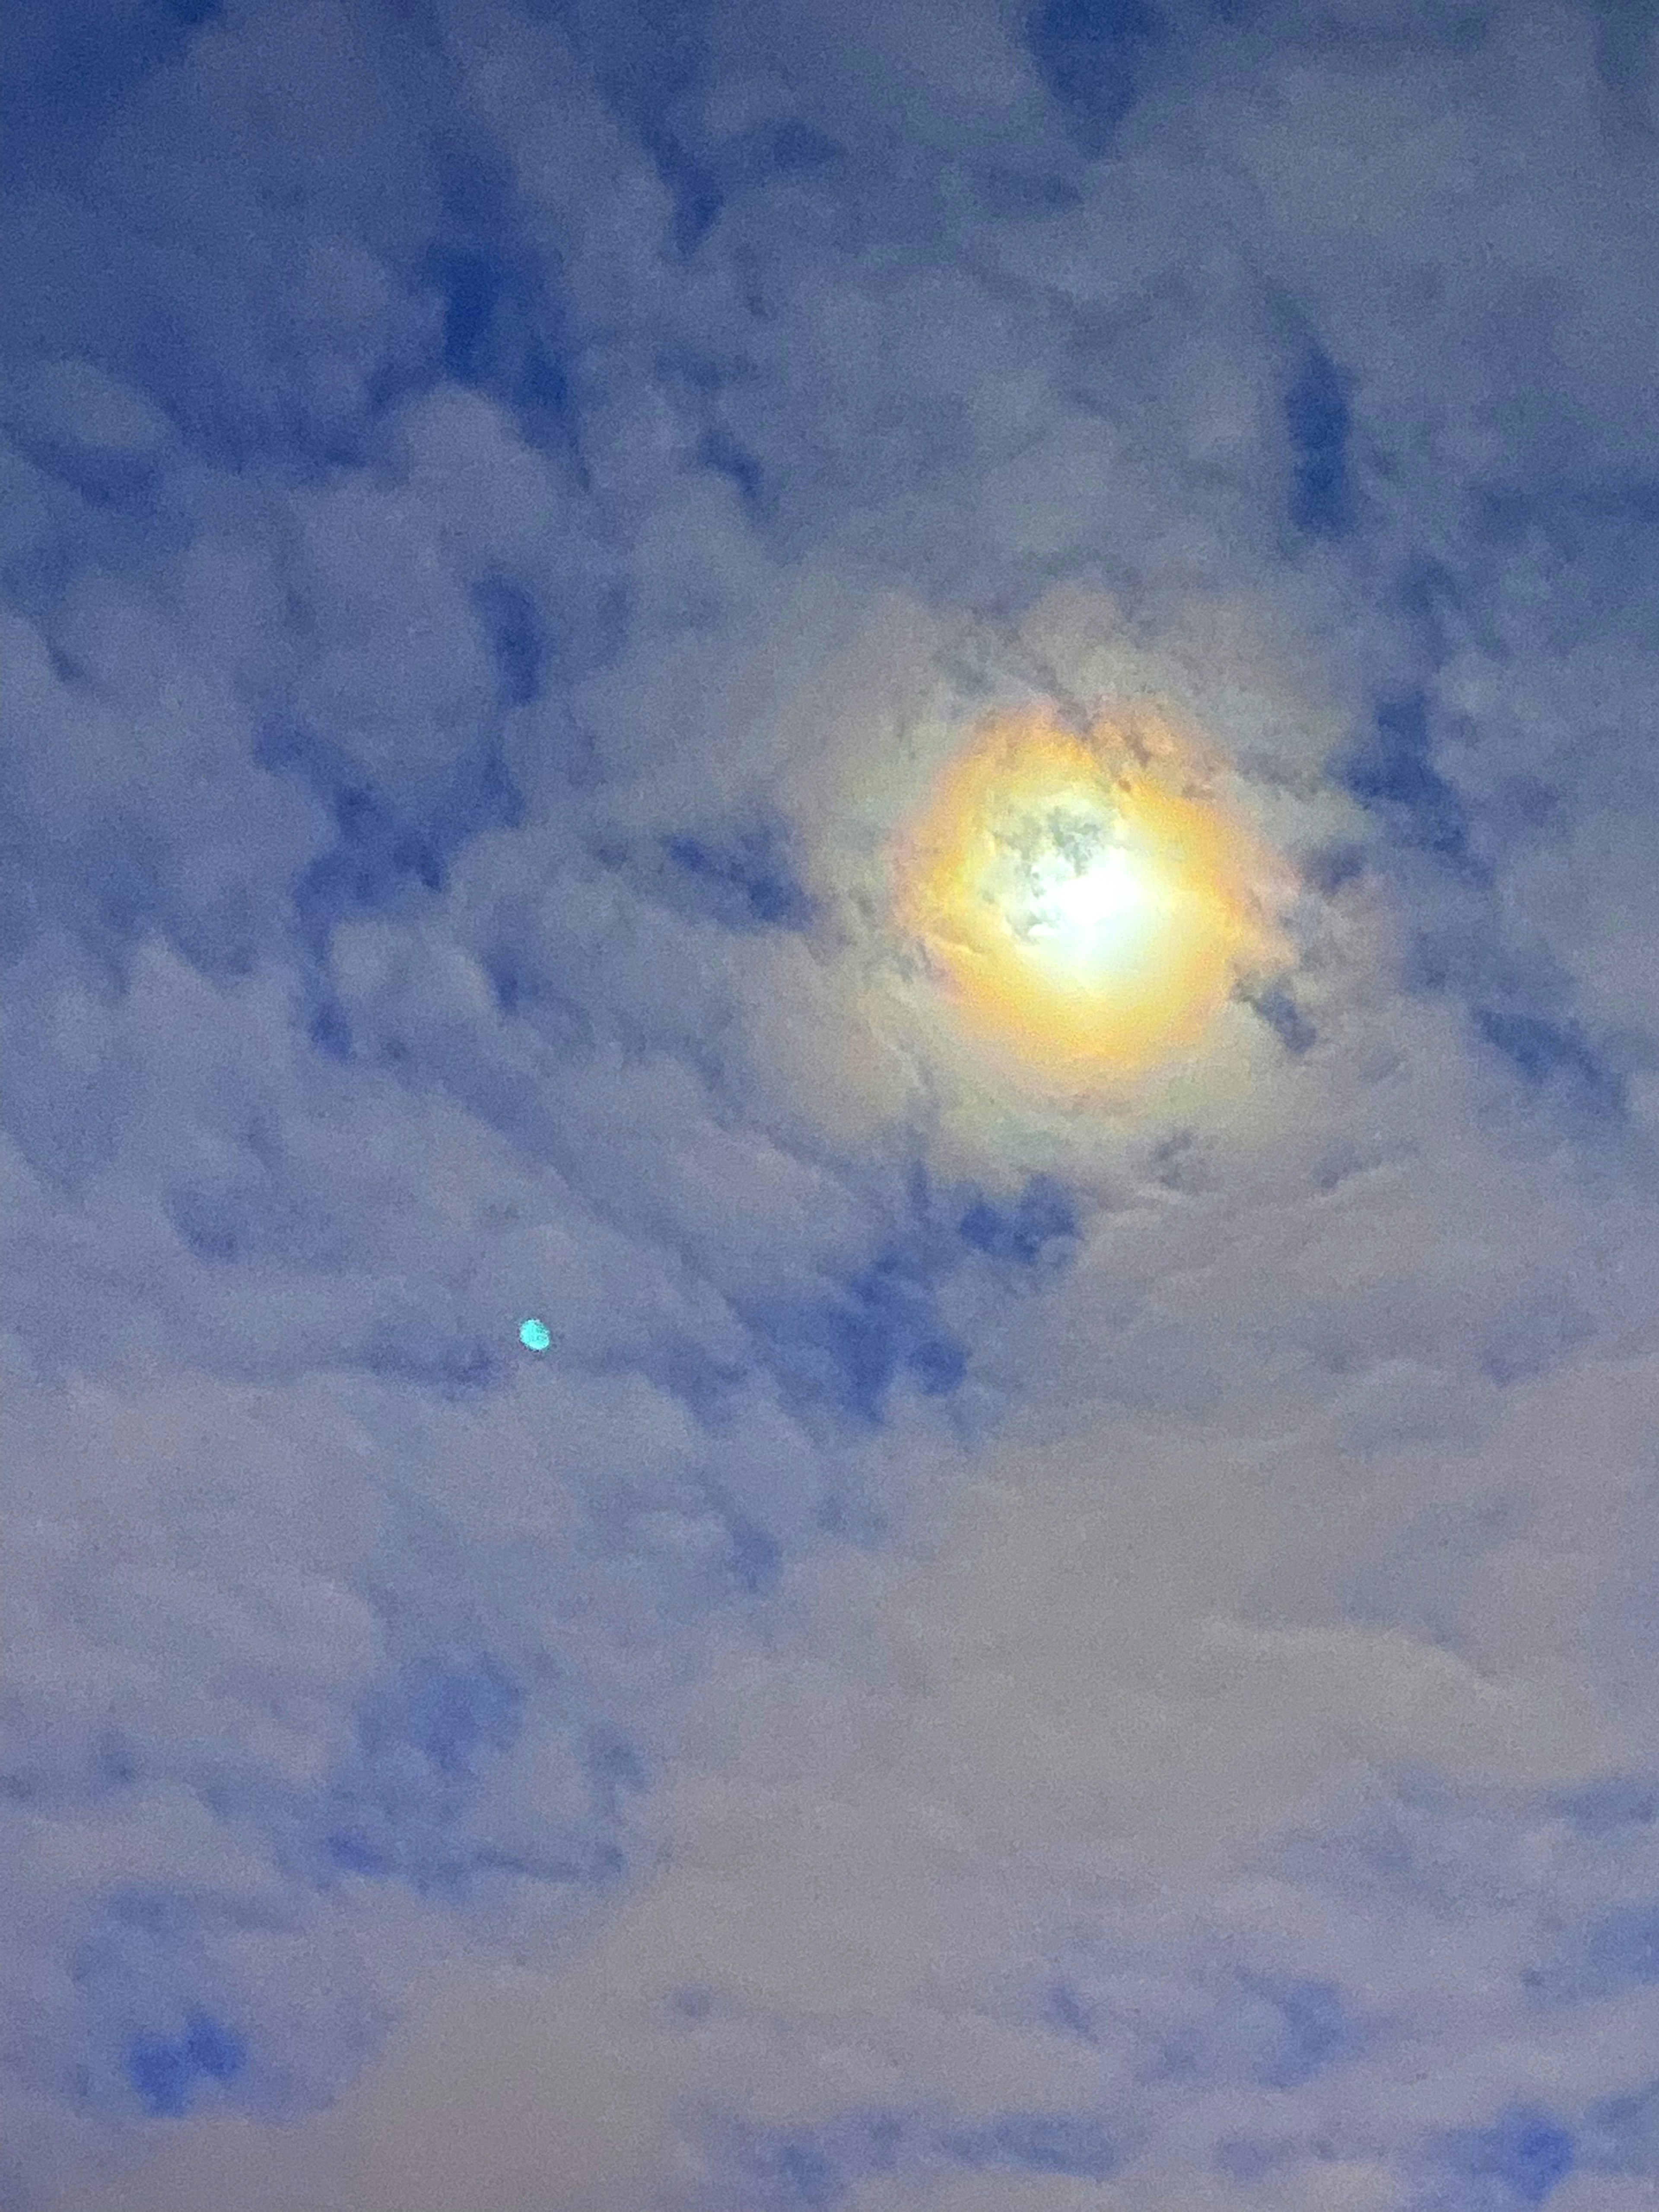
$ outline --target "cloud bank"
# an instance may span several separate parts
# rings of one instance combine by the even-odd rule
[[[1659,1325],[1654,898],[1656,43],[1625,6],[1072,0],[839,13],[819,5],[103,5],[20,9],[6,95],[12,304],[3,392],[7,2027],[8,2212],[1637,2212],[1659,2188]],[[1229,1005],[1196,1056],[1109,1104],[1010,1081],[961,1032],[891,921],[891,840],[988,714],[1155,702],[1217,744],[1255,828],[1297,872],[1290,971]]]

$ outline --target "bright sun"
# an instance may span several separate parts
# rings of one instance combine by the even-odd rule
[[[1289,891],[1288,871],[1214,793],[1215,771],[1161,718],[1103,719],[1084,737],[1036,711],[994,721],[944,772],[898,848],[898,916],[969,1028],[1042,1073],[1085,1079],[1144,1073],[1196,1042],[1243,978],[1283,964],[1286,951],[1275,918]]]

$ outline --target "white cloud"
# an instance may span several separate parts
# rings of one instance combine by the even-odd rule
[[[1521,9],[1460,46],[1422,10],[1169,22],[1125,58],[1139,91],[1106,160],[1080,161],[1012,15],[908,8],[856,38],[814,11],[719,10],[702,29],[465,9],[421,33],[350,6],[232,11],[118,66],[106,116],[19,191],[7,750],[9,1555],[22,1996],[15,2196],[55,2212],[584,2212],[783,2205],[1382,2210],[1553,2146],[1501,2131],[1528,2104],[1579,2142],[1551,2207],[1602,2212],[1645,2201],[1632,2094],[1654,2035],[1654,1331],[1648,622],[1651,147],[1620,125],[1587,14]],[[1306,872],[1294,988],[1315,1042],[1299,1056],[1239,1006],[1206,1060],[1123,1110],[1054,1100],[981,1064],[903,964],[884,913],[890,836],[988,703],[1155,693],[1218,740],[1248,810]],[[1348,534],[1295,533],[1285,388],[1316,343],[1346,396]],[[1425,728],[1355,796],[1335,767],[1381,695],[1424,692]],[[1039,1263],[962,1226],[1038,1174],[1064,1198]]]

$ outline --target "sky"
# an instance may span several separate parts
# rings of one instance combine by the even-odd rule
[[[4,105],[3,1062],[5,2212],[1633,2212],[1659,2204],[1659,33],[1644,0],[14,0]],[[895,917],[894,843],[988,717],[1130,703],[1200,732],[1239,813],[1288,869],[1287,956],[1169,1066],[1109,1095],[1041,1081],[974,1036]]]

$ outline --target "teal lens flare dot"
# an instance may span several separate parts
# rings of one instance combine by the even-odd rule
[[[550,1330],[541,1320],[533,1317],[524,1320],[520,1329],[520,1339],[525,1347],[534,1352],[544,1352],[550,1347],[551,1340]]]

